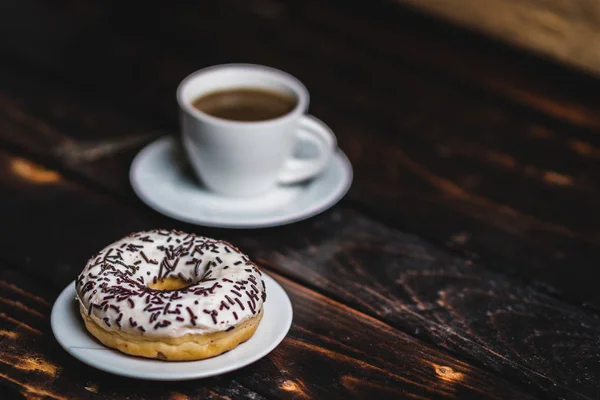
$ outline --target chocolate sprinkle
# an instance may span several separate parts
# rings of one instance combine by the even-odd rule
[[[188,312],[190,316],[190,319],[192,323],[192,325],[196,325],[195,319],[197,319],[197,317],[192,311],[190,307],[186,307],[186,309]]]
[[[242,310],[246,310],[245,309],[243,305],[237,297],[235,300],[238,304]]]
[[[261,279],[262,291],[258,282],[260,271],[245,255],[240,254],[242,261],[233,260],[233,264],[226,265],[220,254],[240,251],[226,242],[212,240],[174,231],[156,230],[152,233],[167,236],[164,240],[170,245],[160,246],[131,243],[121,243],[120,248],[110,247],[95,257],[90,258],[85,270],[77,276],[76,285],[79,297],[88,301],[88,315],[92,314],[94,307],[105,313],[110,309],[115,310],[116,319],[96,312],[107,326],[115,325],[122,329],[122,320],[128,320],[127,329],[138,329],[142,332],[146,332],[145,325],[158,329],[174,324],[185,326],[187,317],[180,310],[184,308],[189,316],[189,323],[196,326],[199,318],[191,307],[185,306],[176,300],[198,295],[198,300],[192,299],[197,307],[203,297],[212,297],[209,301],[213,304],[212,296],[218,295],[216,309],[202,309],[203,313],[210,317],[214,325],[225,324],[230,325],[229,318],[223,318],[224,310],[236,320],[240,318],[235,310],[255,314],[260,311],[261,300],[266,300],[265,284]],[[168,277],[177,277],[192,286],[175,290],[159,290],[148,287],[140,270],[144,263],[157,265],[153,271],[146,271],[147,279],[155,283]],[[128,316],[129,309],[135,309],[137,300],[146,302],[143,311],[147,313],[141,323]],[[236,281],[229,279],[223,271],[242,264],[246,265],[235,272],[249,273]],[[135,233],[130,236],[142,243],[154,243],[150,236],[143,233]],[[145,252],[150,248],[152,252],[159,250],[163,254],[155,259],[149,259]],[[200,256],[209,253],[209,260],[194,257],[197,252]],[[96,292],[103,301],[96,305],[91,299],[97,300]],[[227,331],[234,330],[235,326],[228,326]],[[203,262],[206,267],[206,272],[201,270]],[[129,307],[124,307],[120,302],[126,302]],[[219,292],[224,288],[231,293]],[[209,317],[200,316],[204,322]],[[235,294],[233,298],[228,294]]]

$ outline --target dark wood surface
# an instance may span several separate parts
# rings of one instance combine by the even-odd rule
[[[240,0],[142,7],[138,4],[23,1],[0,4],[0,216],[0,398],[417,398],[527,398],[600,399],[600,296],[594,276],[600,257],[600,117],[598,113],[600,82],[390,4],[376,2]],[[131,231],[160,227],[175,228],[233,241],[285,287],[294,305],[294,324],[287,338],[267,357],[241,370],[215,378],[182,383],[142,383],[99,372],[69,357],[51,336],[48,317],[54,299],[99,248]],[[281,68],[303,79],[311,93],[311,112],[331,125],[355,169],[355,180],[349,195],[332,209],[309,220],[284,227],[256,230],[220,230],[182,224],[151,211],[134,196],[127,180],[129,164],[141,147],[155,138],[178,131],[174,89],[186,74],[204,66],[226,62],[254,62]]]

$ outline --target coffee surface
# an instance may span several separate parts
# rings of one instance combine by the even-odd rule
[[[199,97],[193,101],[192,105],[199,110],[212,116],[228,120],[241,121],[262,121],[280,117],[292,111],[296,105],[297,100],[293,95],[256,88],[236,88],[234,89],[222,90],[209,93]]]

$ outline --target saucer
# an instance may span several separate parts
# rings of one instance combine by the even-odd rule
[[[310,181],[294,185],[280,185],[261,196],[249,198],[235,198],[219,195],[209,191],[200,185],[189,168],[184,153],[175,137],[163,137],[148,145],[140,151],[133,161],[130,172],[130,181],[135,192],[143,202],[155,210],[174,219],[199,225],[226,228],[259,228],[287,224],[308,218],[326,210],[339,201],[349,189],[352,181],[352,166],[342,150],[338,150],[322,174]]]
[[[51,317],[51,325],[54,335],[61,346],[74,357],[95,368],[118,375],[140,379],[166,381],[176,381],[210,377],[239,369],[256,361],[268,354],[284,339],[291,325],[293,312],[290,300],[283,288],[272,278],[263,272],[263,279],[266,285],[267,299],[263,306],[264,315],[257,329],[252,337],[231,351],[212,358],[196,361],[163,361],[131,356],[104,346],[87,331],[80,315],[76,300],[75,281],[68,285],[59,296],[53,306]]]

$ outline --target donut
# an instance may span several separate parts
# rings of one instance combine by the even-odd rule
[[[88,331],[105,345],[131,355],[166,360],[197,360],[212,357],[233,349],[253,335],[261,320],[266,292],[261,270],[234,246],[226,242],[173,230],[152,230],[132,234],[106,247],[90,259],[76,280],[76,290],[80,313]]]

